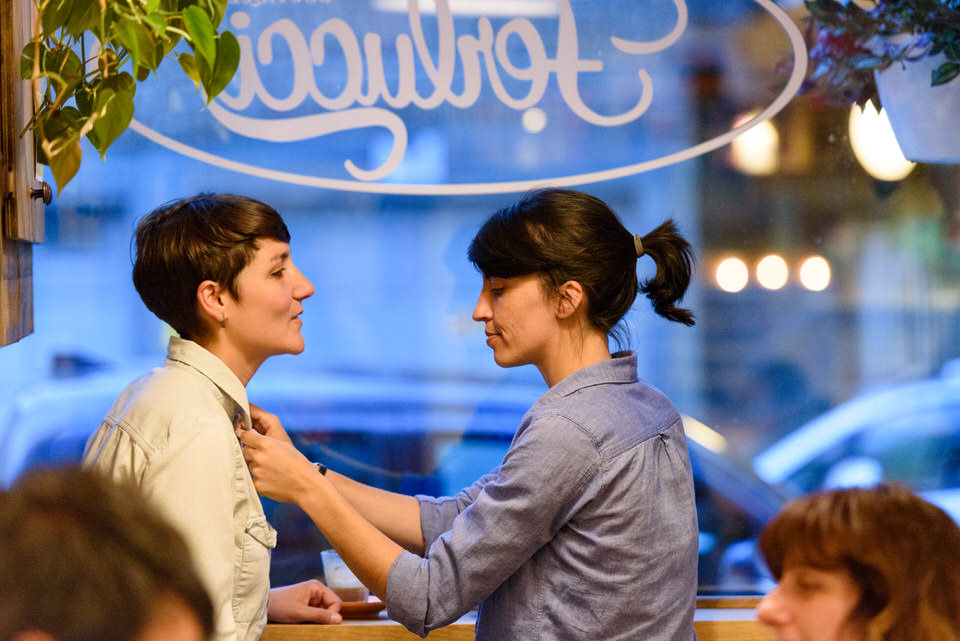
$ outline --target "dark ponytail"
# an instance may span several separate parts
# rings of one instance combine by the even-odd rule
[[[694,256],[692,247],[678,232],[672,219],[668,219],[648,234],[641,237],[643,252],[654,260],[657,269],[654,277],[641,284],[640,290],[651,300],[656,313],[670,320],[691,326],[695,323],[692,312],[688,309],[676,307],[676,303],[682,299],[690,282],[693,270]]]

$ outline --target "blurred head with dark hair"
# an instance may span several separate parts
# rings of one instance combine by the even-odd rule
[[[0,630],[1,640],[53,639],[63,641],[199,641],[213,632],[212,604],[194,567],[185,540],[148,502],[136,485],[119,485],[97,473],[76,468],[61,468],[30,473],[0,495]]]

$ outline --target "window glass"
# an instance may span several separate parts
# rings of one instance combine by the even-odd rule
[[[278,414],[307,454],[361,480],[406,493],[453,494],[498,464],[524,412],[546,388],[535,368],[497,368],[471,314],[482,279],[466,258],[467,245],[483,219],[535,184],[565,183],[605,199],[634,233],[644,234],[670,216],[697,250],[697,272],[685,301],[698,321],[692,329],[658,318],[641,296],[626,320],[626,347],[639,353],[640,375],[667,394],[685,416],[696,477],[701,535],[701,580],[703,592],[761,590],[769,585],[751,547],[760,527],[790,496],[822,486],[830,472],[845,479],[898,479],[930,493],[956,486],[957,422],[952,405],[912,406],[908,415],[852,415],[844,409],[869,392],[923,382],[949,390],[941,370],[960,354],[958,326],[957,175],[951,164],[919,164],[902,180],[873,179],[850,146],[849,112],[801,94],[738,139],[710,145],[776,102],[789,81],[793,54],[789,34],[765,4],[746,0],[491,2],[485,14],[454,1],[450,19],[426,9],[414,21],[405,2],[234,0],[224,21],[245,46],[240,72],[223,95],[206,108],[190,81],[172,67],[138,87],[135,122],[101,160],[88,144],[79,174],[46,210],[47,239],[34,253],[35,333],[0,352],[0,482],[8,482],[28,466],[72,460],[125,384],[161,362],[170,330],[145,309],[131,284],[131,234],[138,218],[165,201],[202,192],[233,192],[263,200],[282,213],[291,231],[293,258],[317,289],[305,305],[302,355],[270,358],[248,386],[251,400]],[[294,580],[311,573],[323,538],[298,514],[267,502],[282,539],[274,563],[275,580]],[[786,462],[775,449],[829,414],[842,438],[806,438],[804,461]],[[676,40],[644,54],[624,53],[611,39],[650,43],[673,34]],[[790,22],[803,29],[802,3],[785,3]],[[652,262],[639,261],[639,277],[651,278]],[[445,81],[443,55],[456,61]],[[352,126],[325,117],[341,113]]]

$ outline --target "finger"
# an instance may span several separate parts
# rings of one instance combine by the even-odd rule
[[[332,590],[319,581],[315,580],[310,581],[311,594],[309,602],[311,606],[321,607],[335,611],[340,611],[342,603],[342,599]]]
[[[238,436],[245,447],[249,447],[255,449],[261,446],[264,441],[262,440],[268,437],[266,437],[253,430],[242,430],[238,432]]]
[[[258,406],[251,403],[250,406],[250,412],[253,430],[254,429],[262,434],[267,434],[270,427],[270,421],[273,415],[267,412]]]
[[[302,612],[299,613],[302,621],[307,622],[311,622],[325,624],[337,624],[342,622],[342,616],[339,612],[335,612],[329,609],[305,606]]]

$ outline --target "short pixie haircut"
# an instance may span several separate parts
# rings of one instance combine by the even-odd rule
[[[805,565],[825,570],[846,569],[861,590],[861,598],[851,617],[867,623],[866,641],[957,641],[960,637],[960,527],[942,510],[901,487],[884,484],[872,489],[850,489],[826,491],[806,496],[791,502],[766,526],[759,539],[759,549],[777,581],[790,566]]]
[[[135,233],[136,257],[133,269],[133,282],[146,307],[185,338],[195,339],[203,335],[205,328],[197,313],[197,289],[206,280],[217,282],[235,297],[239,296],[237,278],[242,269],[249,263],[258,248],[258,239],[267,238],[289,243],[290,233],[278,212],[264,203],[247,197],[225,194],[202,194],[195,197],[173,201],[156,209],[140,220]]]

